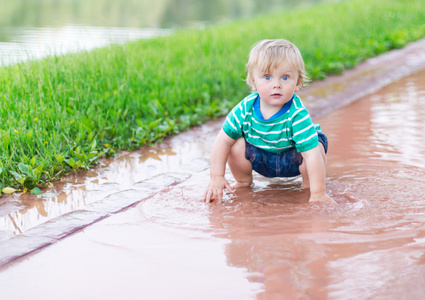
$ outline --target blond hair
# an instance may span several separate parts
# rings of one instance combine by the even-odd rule
[[[305,70],[305,65],[301,54],[298,48],[293,44],[287,40],[283,39],[266,39],[255,44],[251,50],[246,68],[247,74],[246,83],[253,88],[253,72],[256,67],[258,71],[266,73],[277,68],[279,64],[286,60],[289,62],[290,66],[298,71],[299,77],[297,82],[297,86],[300,87],[304,86],[309,80]]]

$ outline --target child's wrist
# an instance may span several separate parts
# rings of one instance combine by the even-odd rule
[[[224,173],[223,175],[219,174],[211,174],[210,177],[211,180],[221,179],[225,178]]]

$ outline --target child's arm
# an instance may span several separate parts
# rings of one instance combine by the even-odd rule
[[[225,178],[225,169],[227,160],[229,156],[231,147],[232,147],[236,140],[231,138],[221,129],[214,143],[212,150],[210,162],[210,180],[207,189],[204,194],[204,198],[205,202],[209,203],[213,200],[217,200],[220,204],[222,201],[223,189],[227,189],[230,193],[234,193],[233,189]]]
[[[310,187],[310,197],[309,202],[326,202],[336,204],[326,193],[326,168],[325,161],[321,153],[320,144],[314,148],[307,151],[301,153],[305,161]]]

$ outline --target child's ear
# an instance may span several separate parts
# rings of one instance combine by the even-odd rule
[[[250,83],[252,91],[257,91],[257,88],[256,88],[254,80],[252,78],[251,83],[251,85]]]
[[[299,76],[297,84],[295,91],[295,92],[299,92],[300,88],[301,86],[302,88],[302,78],[303,77]]]

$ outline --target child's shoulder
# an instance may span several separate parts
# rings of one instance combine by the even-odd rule
[[[305,107],[301,98],[296,94],[294,94],[293,101],[296,105],[299,105]]]
[[[294,94],[293,102],[290,109],[289,110],[289,119],[292,123],[294,125],[301,126],[305,126],[309,127],[312,123],[311,117],[309,112],[302,101],[299,96],[295,95]]]
[[[250,111],[253,107],[256,100],[259,96],[258,92],[254,92],[252,93],[241,100],[235,107],[235,109],[241,109],[246,111]]]
[[[299,96],[295,94],[294,93],[293,101],[292,99],[292,104],[290,108],[290,110],[296,111],[303,110],[307,110],[303,102]]]
[[[247,103],[252,103],[252,105],[259,96],[258,92],[252,92],[251,94],[245,97],[242,101],[243,102],[249,104]]]

